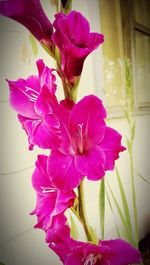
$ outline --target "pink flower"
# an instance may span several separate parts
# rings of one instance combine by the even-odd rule
[[[51,36],[53,31],[53,27],[46,15],[43,9],[39,0],[29,0],[31,1],[25,0],[1,0],[0,3],[0,14],[4,16],[8,17],[20,23],[26,27],[39,41],[43,42],[47,42],[51,44]]]
[[[60,51],[61,55],[61,66],[62,70],[70,82],[74,82],[76,77],[80,76],[82,71],[84,61],[87,56],[100,45],[103,41],[104,36],[102,34],[94,33],[90,33],[90,26],[87,20],[81,13],[75,11],[71,11],[68,15],[61,13],[56,14],[56,18],[53,25],[56,30],[55,31],[52,36],[53,41],[58,47]]]
[[[46,231],[51,228],[54,234],[57,226],[57,231],[59,226],[59,225],[63,223],[65,225],[66,220],[63,214],[67,208],[73,206],[73,203],[76,196],[74,192],[70,191],[66,193],[59,190],[51,183],[50,177],[47,172],[47,156],[43,155],[39,155],[38,158],[36,162],[36,168],[32,176],[32,184],[35,190],[36,190],[37,198],[36,208],[35,209],[32,213],[37,215],[38,222],[35,226],[35,228],[40,228]]]
[[[56,148],[60,145],[61,141],[61,136],[60,125],[59,120],[57,116],[58,108],[60,109],[55,95],[56,87],[55,81],[55,77],[53,73],[53,69],[49,69],[49,68],[45,66],[42,60],[37,60],[37,66],[39,74],[38,76],[30,76],[26,79],[19,79],[16,81],[8,81],[10,90],[10,105],[15,111],[19,113],[18,117],[29,138],[29,148],[32,149],[34,144],[42,148]]]
[[[71,240],[65,244],[64,245],[60,243],[61,244],[50,243],[49,246],[52,250],[53,249],[60,258],[64,265],[127,265],[135,263],[141,263],[141,257],[139,251],[131,246],[130,244],[120,239],[115,239],[117,240],[100,241],[98,246],[90,243],[81,242],[73,240]]]
[[[53,150],[50,155],[48,161],[48,171],[51,176],[52,182],[55,185],[60,189],[67,191],[71,190],[78,186],[83,177],[87,176],[88,180],[97,180],[101,179],[104,175],[106,170],[113,170],[115,161],[119,156],[119,152],[120,152],[126,149],[121,145],[121,136],[118,132],[113,129],[106,126],[104,119],[106,116],[106,112],[103,105],[101,100],[94,95],[90,95],[85,97],[76,104],[73,107],[70,111],[68,119],[62,121],[64,130],[62,132],[62,143],[58,150]]]

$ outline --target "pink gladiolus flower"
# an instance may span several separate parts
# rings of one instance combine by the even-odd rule
[[[37,160],[36,163],[36,168],[32,176],[32,184],[35,190],[36,190],[37,198],[36,208],[35,209],[32,213],[37,215],[38,222],[35,226],[35,228],[40,228],[46,231],[49,229],[51,229],[49,232],[49,237],[51,237],[50,232],[56,233],[56,228],[59,229],[59,225],[63,223],[65,226],[65,221],[66,221],[65,217],[62,215],[65,211],[65,210],[73,205],[74,200],[76,196],[74,192],[70,191],[66,193],[59,190],[54,186],[53,186],[51,182],[50,177],[47,172],[47,156],[43,155],[39,155]]]
[[[58,47],[60,51],[61,55],[61,66],[62,70],[67,78],[70,82],[74,82],[76,77],[80,76],[82,71],[84,61],[87,56],[101,44],[103,43],[104,36],[102,34],[94,33],[90,33],[90,26],[87,20],[81,13],[75,11],[71,11],[68,15],[61,13],[56,14],[56,18],[53,25],[56,30],[55,31],[52,36],[53,41]]]
[[[60,124],[58,118],[56,114],[59,106],[55,95],[56,87],[55,81],[55,77],[53,73],[53,69],[49,69],[49,68],[45,66],[42,60],[38,60],[37,64],[39,76],[31,76],[26,79],[19,79],[16,81],[8,81],[10,89],[10,105],[15,111],[19,113],[18,117],[29,138],[29,148],[32,149],[34,144],[42,148],[56,148],[60,145],[61,139],[60,128]]]
[[[59,188],[65,191],[69,191],[78,186],[83,177],[87,176],[88,180],[97,180],[101,179],[104,175],[106,170],[113,170],[115,161],[119,156],[119,152],[120,152],[126,149],[121,145],[121,136],[118,132],[111,128],[107,127],[103,119],[106,118],[106,112],[103,105],[101,100],[94,95],[90,95],[85,97],[76,104],[73,107],[70,111],[68,120],[63,122],[65,128],[62,132],[62,143],[58,150],[53,150],[50,155],[48,161],[48,170],[52,180],[53,184]]]
[[[26,27],[39,41],[44,42],[51,44],[52,43],[51,38],[52,33],[53,31],[53,27],[46,15],[43,9],[39,0],[29,0],[31,1],[25,0],[0,0],[0,14],[4,16],[8,17],[20,23]]]
[[[64,265],[127,265],[135,263],[137,264],[141,263],[141,257],[139,251],[131,246],[130,244],[120,239],[115,240],[101,241],[100,241],[98,246],[90,243],[81,242],[73,240],[71,240],[67,243],[63,245],[63,244],[59,243],[61,244],[50,243],[49,246],[50,248],[56,252],[56,253],[60,258]]]

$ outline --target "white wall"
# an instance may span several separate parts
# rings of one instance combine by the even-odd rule
[[[29,215],[35,205],[35,193],[32,188],[31,181],[31,176],[38,151],[38,149],[32,152],[28,152],[27,138],[16,117],[16,113],[10,108],[8,101],[9,94],[5,78],[14,80],[20,77],[26,77],[31,74],[36,73],[35,63],[36,59],[33,55],[29,44],[27,31],[20,25],[10,20],[0,17],[0,61],[1,65],[0,78],[0,122],[1,126],[0,135],[0,147],[1,145],[0,165],[0,261],[7,265],[38,265],[59,264],[58,258],[48,248],[44,241],[44,233],[39,230],[34,230],[33,227],[36,222],[36,218]],[[149,115],[136,116],[136,132],[134,150],[135,169],[149,180],[150,165],[149,164],[150,137],[149,130]],[[97,95],[101,95],[100,80],[102,80],[102,75],[98,76],[98,68],[101,73],[101,67],[99,62],[100,54],[100,48],[93,55],[88,57],[85,64],[79,90],[79,99],[87,94],[94,93],[98,86]],[[140,229],[140,239],[150,230],[150,186],[136,177],[136,190]],[[91,183],[87,185],[87,199],[88,216],[91,223],[99,234],[99,223],[97,203],[99,185],[97,182]],[[131,185],[129,170],[129,161],[127,152],[124,152],[117,163],[122,176],[130,207],[132,212],[130,189]],[[96,4],[89,10],[90,1],[84,1],[81,8],[81,1],[75,0],[76,9],[82,11],[89,19],[92,13],[97,12],[97,1],[91,1]],[[126,145],[127,129],[127,125],[124,119],[118,118],[109,121],[110,125],[120,131],[123,135],[123,141]],[[114,223],[108,206],[106,212],[106,238],[116,237]],[[116,178],[114,173],[110,172],[106,177],[119,198]],[[44,58],[44,61],[50,66],[54,65],[52,61],[43,50],[39,48],[38,58]],[[98,25],[98,20],[92,22],[93,31]],[[53,9],[48,13],[51,18]],[[46,0],[42,2],[46,5]],[[62,97],[61,92],[58,97]],[[96,70],[93,66],[97,65]],[[95,64],[96,58],[98,58]]]

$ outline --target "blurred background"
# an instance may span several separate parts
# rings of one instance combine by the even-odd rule
[[[126,222],[127,213],[124,209],[125,202],[122,195],[125,194],[128,206],[133,237],[136,237],[136,228],[138,228],[138,241],[145,237],[150,231],[150,165],[149,161],[150,151],[150,4],[149,0],[74,0],[72,4],[72,9],[80,11],[90,21],[91,31],[102,32],[105,36],[105,43],[90,55],[85,61],[78,93],[78,100],[87,94],[95,94],[103,100],[108,113],[107,124],[116,129],[123,135],[123,143],[127,148],[126,152],[121,153],[120,158],[116,163],[118,171],[108,172],[105,178],[105,213],[104,226],[101,221],[103,213],[99,213],[99,198],[100,182],[86,182],[86,202],[88,218],[91,226],[98,235],[107,239],[119,237],[118,232],[127,240],[126,229],[117,206],[114,194]],[[0,62],[1,66],[0,75],[0,122],[1,126],[0,135],[0,253],[0,261],[6,265],[49,265],[60,264],[59,258],[44,243],[45,236],[43,232],[32,227],[36,224],[36,218],[28,215],[35,208],[35,195],[31,183],[31,178],[37,154],[44,152],[36,148],[32,152],[28,150],[27,138],[18,121],[15,112],[9,107],[9,93],[7,84],[5,79],[15,80],[21,77],[25,78],[32,74],[38,74],[35,63],[38,58],[42,58],[49,67],[55,66],[53,61],[38,43],[34,41],[25,28],[16,22],[4,17],[0,17]],[[43,0],[41,2],[49,19],[53,21],[56,10],[55,1]],[[58,79],[58,97],[63,98],[60,81]],[[135,200],[138,218],[135,217]],[[119,184],[121,180],[123,192]],[[119,172],[119,179],[116,173]],[[138,219],[138,227],[136,223]]]

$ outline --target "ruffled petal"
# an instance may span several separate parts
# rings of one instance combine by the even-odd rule
[[[99,244],[100,250],[100,254],[101,252],[104,256],[104,259],[109,260],[109,264],[112,265],[124,265],[141,263],[141,256],[139,251],[127,242],[123,240],[119,239],[116,240],[100,241],[100,246]]]
[[[115,130],[109,127],[106,127],[105,134],[103,139],[101,143],[100,142],[100,147],[102,148],[104,152],[106,157],[106,161],[105,170],[113,170],[114,168],[114,166],[115,160],[119,158],[119,153],[127,149],[121,145],[121,140],[122,136]]]

